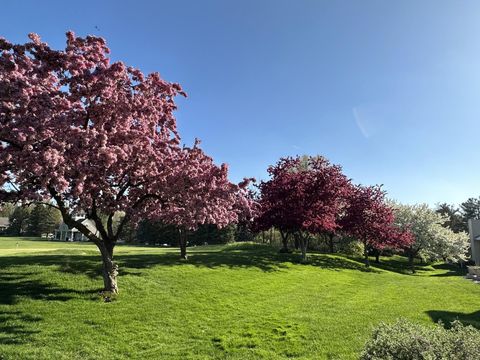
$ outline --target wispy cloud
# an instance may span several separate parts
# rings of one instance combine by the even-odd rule
[[[371,138],[381,132],[383,133],[388,132],[387,119],[392,119],[392,108],[385,104],[362,104],[362,105],[353,107],[352,111],[355,123],[363,136],[367,139]]]
[[[354,119],[357,126],[364,137],[368,139],[370,136],[369,132],[368,132],[366,127],[362,121],[362,119],[360,116],[359,110],[355,107],[354,106],[352,110],[354,118]]]

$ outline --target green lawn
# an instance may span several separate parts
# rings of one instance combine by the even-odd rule
[[[426,266],[416,275],[402,274],[399,258],[384,260],[383,264],[367,272],[360,262],[340,256],[312,255],[310,265],[297,264],[298,255],[280,254],[265,246],[247,244],[189,249],[191,258],[186,262],[178,261],[177,250],[142,247],[117,246],[116,258],[121,267],[120,296],[111,303],[104,303],[98,294],[102,282],[99,272],[100,260],[95,247],[89,244],[69,243],[22,239],[0,238],[0,359],[343,359],[355,359],[373,327],[381,321],[391,321],[401,316],[427,324],[443,319],[447,321],[457,318],[480,328],[480,286],[466,280],[455,270],[444,265]]]

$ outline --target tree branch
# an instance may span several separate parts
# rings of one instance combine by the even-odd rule
[[[97,213],[96,208],[95,199],[93,199],[93,204],[91,213],[89,214],[92,219],[94,220],[95,224],[95,225],[101,236],[104,240],[108,239],[109,237],[101,220]]]

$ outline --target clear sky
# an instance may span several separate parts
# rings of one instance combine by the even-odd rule
[[[341,165],[348,176],[364,184],[383,184],[390,196],[404,202],[457,203],[480,193],[480,1],[404,0],[400,1],[368,0],[315,0],[121,1],[48,1],[2,0],[1,5],[0,35],[14,42],[25,42],[27,33],[36,32],[55,49],[64,46],[66,30],[71,29],[79,35],[95,34],[107,38],[114,60],[121,60],[146,72],[159,71],[166,80],[180,82],[190,97],[179,101],[178,121],[183,141],[191,145],[195,137],[201,138],[203,148],[218,161],[230,164],[231,180],[238,181],[246,175],[266,179],[266,168],[283,155],[320,154]]]

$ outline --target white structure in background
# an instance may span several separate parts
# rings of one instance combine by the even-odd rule
[[[57,230],[55,230],[55,239],[62,241],[88,241],[88,238],[84,235],[76,228],[69,228],[66,224],[62,222]],[[81,220],[81,223],[87,227],[90,231],[96,235],[99,235],[93,220],[87,219],[83,219],[83,221],[81,217],[74,220]]]
[[[9,218],[7,217],[0,217],[0,232],[4,232],[9,226]]]
[[[470,238],[471,242],[471,251],[472,259],[475,263],[475,265],[480,265],[480,219],[469,219],[468,221]]]

